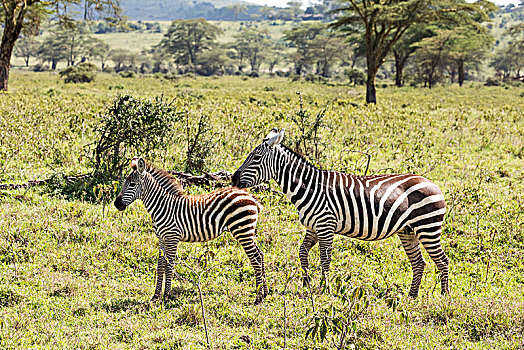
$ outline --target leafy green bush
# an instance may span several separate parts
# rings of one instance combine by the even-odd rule
[[[119,75],[123,78],[135,78],[136,76],[134,72],[132,71],[123,71],[125,72],[120,72]]]
[[[359,85],[364,85],[365,79],[365,74],[361,71],[358,69],[352,68],[348,68],[344,70],[344,74],[348,77],[349,81],[350,84]]]
[[[82,63],[77,66],[72,66],[68,67],[60,72],[60,76],[64,78],[65,83],[84,83],[93,81],[95,79],[97,67],[92,64],[88,63]]]
[[[137,154],[147,156],[160,149],[165,149],[169,143],[170,136],[176,122],[181,118],[184,112],[174,101],[168,102],[164,101],[163,97],[157,97],[153,99],[143,100],[126,94],[117,96],[101,117],[102,125],[96,129],[97,139],[93,145],[91,161],[96,176],[109,180],[119,180],[130,157]]]
[[[189,125],[189,121],[187,121],[187,146],[185,171],[191,173],[201,173],[205,168],[207,164],[207,161],[216,143],[214,139],[215,134],[211,133],[213,128],[207,115],[201,115],[196,126],[193,127]]]
[[[488,77],[484,85],[487,86],[499,86],[501,85],[501,81],[498,78],[494,77]]]

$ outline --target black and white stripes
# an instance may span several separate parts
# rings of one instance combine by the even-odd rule
[[[297,208],[301,222],[306,228],[306,235],[299,252],[302,267],[305,272],[305,283],[309,283],[308,270],[308,252],[318,241],[320,248],[320,252],[323,275],[325,277],[329,269],[334,233],[364,240],[372,241],[388,238],[396,233],[399,237],[413,267],[413,279],[409,295],[417,297],[425,264],[420,248],[421,243],[437,266],[440,272],[442,293],[448,293],[448,260],[440,244],[441,227],[445,211],[445,203],[443,195],[437,186],[423,177],[409,174],[362,176],[354,176],[333,171],[323,171],[316,168],[303,158],[284,146],[280,145],[284,133],[273,130],[266,138],[263,143],[255,148],[248,156],[244,163],[233,175],[233,185],[243,188],[252,186],[273,179],[279,184],[287,197]]]
[[[268,289],[265,281],[264,262],[263,252],[257,246],[254,238],[258,216],[261,210],[260,204],[246,191],[236,188],[225,188],[206,194],[194,196],[183,195],[181,187],[176,183],[168,173],[148,164],[141,158],[134,158],[131,165],[133,170],[127,178],[121,191],[114,202],[118,210],[123,210],[135,200],[141,198],[152,218],[154,230],[159,240],[159,251],[156,288],[153,299],[159,299],[161,295],[163,278],[165,273],[165,283],[164,298],[168,297],[170,292],[174,261],[176,257],[176,250],[179,242],[204,242],[215,238],[222,234],[225,229],[229,230],[242,246],[246,253],[255,271],[258,294],[255,303],[261,302],[268,293]]]

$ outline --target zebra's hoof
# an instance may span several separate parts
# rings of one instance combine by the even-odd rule
[[[311,278],[309,276],[305,276],[304,278],[303,276],[303,287],[306,288],[310,288]]]
[[[258,305],[262,303],[265,298],[265,296],[263,296],[259,294],[259,296],[258,294],[255,300],[254,305]]]
[[[150,300],[150,302],[154,303],[160,301],[161,298],[160,295],[156,295],[156,293]]]
[[[267,286],[263,286],[257,294],[254,305],[258,305],[258,304],[262,303],[265,298],[269,293],[268,294],[268,290]]]

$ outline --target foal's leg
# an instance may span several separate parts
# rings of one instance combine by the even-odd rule
[[[233,236],[237,239],[242,246],[248,257],[252,266],[253,266],[255,273],[257,290],[258,290],[255,304],[259,304],[268,295],[268,288],[266,283],[264,265],[264,255],[256,244],[254,237],[253,238],[255,231],[253,227],[252,229],[239,229],[232,232]]]
[[[166,236],[165,249],[165,254],[167,262],[166,267],[165,275],[166,275],[165,281],[164,300],[166,300],[169,298],[171,291],[171,287],[173,272],[174,262],[177,256],[177,246],[179,242],[179,238],[178,235],[174,235],[168,238]]]
[[[156,285],[154,294],[151,300],[152,301],[156,301],[160,299],[162,290],[162,284],[164,276],[164,273],[166,265],[166,260],[163,252],[164,250],[163,246],[161,242],[159,242],[159,253],[157,262],[156,281]]]

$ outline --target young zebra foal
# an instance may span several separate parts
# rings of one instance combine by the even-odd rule
[[[181,186],[165,171],[146,163],[144,159],[135,157],[131,163],[132,171],[126,179],[122,189],[114,203],[117,209],[121,211],[137,199],[141,199],[152,218],[154,231],[159,240],[159,252],[157,270],[156,288],[152,300],[160,299],[164,274],[165,278],[164,300],[168,298],[170,293],[173,269],[178,242],[203,242],[211,240],[222,234],[225,229],[229,230],[242,246],[246,253],[255,271],[257,289],[256,304],[260,303],[268,293],[265,277],[263,254],[256,244],[254,237],[258,216],[261,210],[261,206],[247,191],[236,188],[225,188],[207,194],[191,196],[183,194]]]

